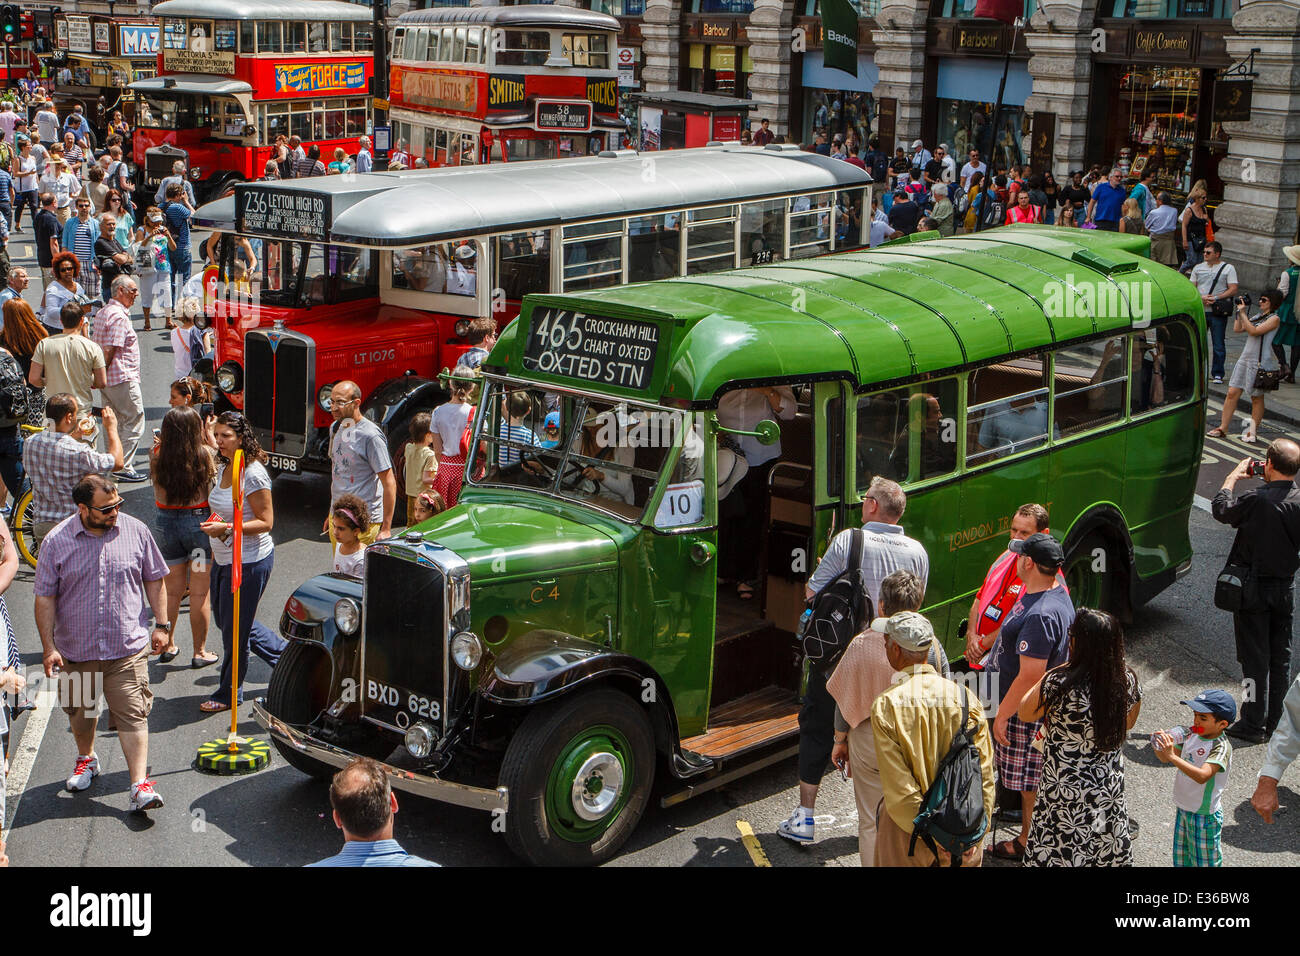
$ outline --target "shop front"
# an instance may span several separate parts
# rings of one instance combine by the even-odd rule
[[[1024,37],[1010,26],[957,20],[931,22],[926,87],[935,89],[922,122],[928,147],[945,142],[954,156],[961,157],[972,147],[977,148],[986,160],[991,156],[996,165],[1007,166],[1028,163],[1031,159],[1031,115],[1023,108],[1033,89]],[[1007,70],[1000,117],[994,117],[1007,49],[1015,42]]]
[[[154,20],[141,18],[113,18],[78,15],[57,16],[54,23],[57,65],[53,75],[53,92],[56,104],[61,108],[81,105],[95,128],[102,130],[114,110],[121,110],[128,122],[134,124],[135,98],[129,91],[130,83],[155,76],[159,41],[159,28]]]
[[[1214,114],[1229,94],[1241,89],[1215,82],[1219,70],[1230,65],[1224,40],[1231,32],[1231,21],[1142,21],[1107,19],[1097,21],[1104,34],[1104,51],[1094,54],[1088,149],[1089,160],[1120,167],[1131,185],[1143,171],[1154,171],[1156,188],[1169,191],[1180,204],[1194,184],[1204,179],[1211,205],[1223,198],[1223,185],[1217,170],[1228,150],[1228,136]]]
[[[749,97],[749,79],[754,71],[754,65],[750,57],[746,32],[747,16],[688,14],[683,18],[680,78],[679,88],[684,91],[734,97],[744,99]]]
[[[792,74],[796,82],[791,99],[793,111],[791,129],[798,131],[799,143],[812,143],[816,132],[825,132],[829,138],[844,136],[852,129],[861,149],[865,150],[871,136],[878,133],[877,106],[872,93],[880,74],[874,60],[875,46],[872,37],[874,20],[859,19],[857,42],[858,54],[856,76],[845,71],[825,66],[823,44],[823,26],[820,16],[797,18],[795,32],[800,41],[792,59]]]

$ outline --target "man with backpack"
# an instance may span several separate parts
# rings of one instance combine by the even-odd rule
[[[848,643],[871,622],[879,603],[880,586],[885,577],[897,570],[910,570],[924,582],[928,580],[928,557],[921,543],[905,535],[900,522],[906,506],[906,495],[897,482],[878,476],[873,479],[862,501],[862,528],[842,530],[829,545],[816,570],[807,582],[805,596],[812,606],[805,616],[809,618],[805,632],[815,630],[833,637],[839,650],[809,662],[807,687],[799,717],[799,806],[778,826],[778,834],[805,845],[814,841],[814,807],[822,777],[828,766],[834,742],[834,701],[826,687],[827,676]]]
[[[863,158],[866,169],[871,175],[874,183],[882,186],[888,178],[890,157],[887,152],[881,149],[879,138],[873,136],[869,142],[869,149]]]
[[[994,790],[992,746],[981,702],[970,688],[943,678],[926,659],[936,639],[930,622],[919,613],[907,611],[872,622],[872,628],[886,635],[885,656],[900,678],[878,697],[870,710],[882,792],[882,806],[876,822],[875,866],[978,866],[982,863],[981,843],[993,814]]]

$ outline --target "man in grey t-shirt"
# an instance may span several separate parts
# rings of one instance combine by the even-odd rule
[[[872,607],[867,620],[860,622],[865,629],[879,604],[879,593],[882,580],[894,571],[907,570],[916,574],[924,584],[928,578],[928,557],[921,543],[906,536],[900,522],[906,506],[906,495],[895,481],[876,476],[865,495],[862,508],[863,528],[843,530],[834,538],[806,587],[806,598],[810,601],[827,585],[847,569],[859,533],[866,535],[861,565],[866,588]],[[813,810],[821,779],[829,763],[834,741],[834,719],[835,703],[826,688],[827,675],[814,667],[809,673],[806,692],[799,716],[799,775],[800,805],[778,827],[778,834],[800,843],[812,843],[814,836]]]
[[[331,503],[344,494],[355,494],[369,504],[370,518],[374,526],[372,541],[390,536],[396,493],[396,483],[384,432],[361,414],[361,392],[356,383],[344,379],[331,389],[331,412],[335,420],[330,443],[331,471]],[[326,531],[332,525],[328,514],[325,521]]]

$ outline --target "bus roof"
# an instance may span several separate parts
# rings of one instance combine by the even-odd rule
[[[339,0],[277,0],[271,3],[264,0],[163,0],[152,7],[151,15],[157,17],[196,17],[217,19],[262,20],[372,21],[373,15],[370,7]]]
[[[328,194],[332,203],[327,242],[370,247],[410,247],[463,237],[548,227],[556,224],[677,210],[689,205],[721,205],[801,192],[866,186],[871,178],[857,166],[790,147],[716,146],[648,153],[625,151],[588,157],[346,176],[331,176],[238,185],[235,191],[268,189],[276,193]],[[230,229],[234,221],[234,199],[206,204],[195,213],[195,226]]]
[[[396,25],[403,26],[431,24],[482,25],[517,28],[530,27],[553,29],[574,28],[618,31],[621,25],[616,18],[607,14],[568,7],[535,4],[514,6],[461,8],[436,8],[408,11],[397,18]]]
[[[145,93],[161,93],[172,92],[193,93],[209,95],[231,95],[253,92],[250,83],[229,77],[209,74],[194,73],[192,74],[168,74],[150,77],[135,81],[129,85],[130,89]]]
[[[643,398],[710,406],[729,385],[778,380],[841,379],[862,387],[946,372],[1095,335],[1144,327],[1147,321],[1183,314],[1198,320],[1203,310],[1197,289],[1179,273],[1147,258],[1148,238],[1027,224],[943,239],[933,234],[872,249],[566,295],[529,296],[520,320],[507,329],[489,364],[497,367],[504,356],[510,372],[544,380],[547,376],[525,371],[521,326],[540,310],[672,325],[641,340],[661,342],[670,349],[667,364],[642,378],[654,386]],[[581,388],[590,384],[581,380],[553,378]]]

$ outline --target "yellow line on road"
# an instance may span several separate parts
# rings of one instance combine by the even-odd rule
[[[737,819],[736,824],[741,836],[742,841],[755,867],[772,867],[770,862],[750,825],[745,821]]]

